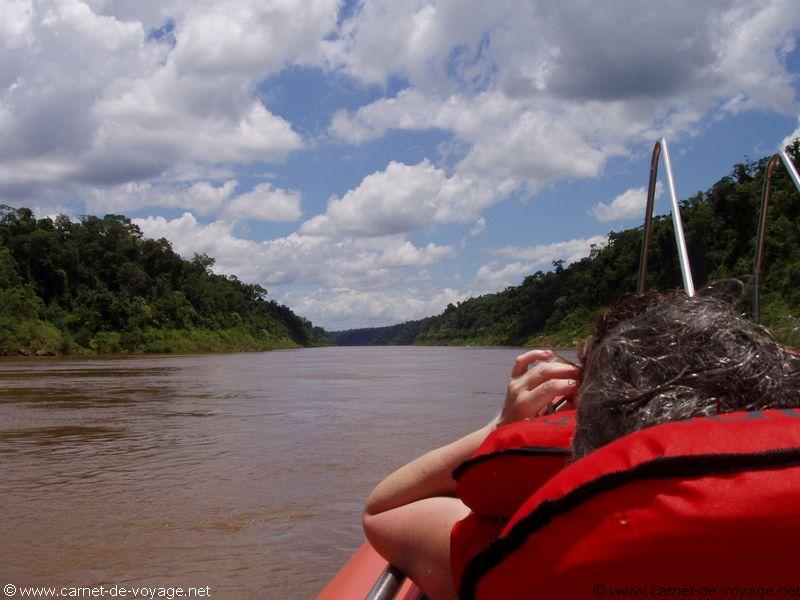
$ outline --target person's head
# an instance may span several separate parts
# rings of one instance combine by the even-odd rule
[[[766,328],[753,324],[735,313],[731,305],[706,291],[690,298],[681,293],[624,297],[614,308],[602,312],[591,336],[581,352],[584,363],[580,390],[576,432],[573,444],[573,457],[577,459],[610,442],[631,432],[664,422],[737,411],[800,406],[800,358],[788,352],[774,340]]]

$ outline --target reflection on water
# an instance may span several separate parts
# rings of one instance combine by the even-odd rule
[[[2,581],[23,585],[101,585],[211,586],[213,597],[307,598],[319,591],[361,541],[360,510],[368,491],[388,472],[423,451],[481,426],[496,412],[516,349],[510,348],[332,348],[231,355],[111,359],[17,359],[0,362],[0,548]]]

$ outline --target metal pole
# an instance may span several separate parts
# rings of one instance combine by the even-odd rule
[[[640,258],[637,289],[638,294],[644,293],[645,289],[645,278],[652,228],[652,215],[653,211],[658,170],[658,164],[661,148],[660,143],[656,143],[653,149],[651,161],[644,228]]]
[[[666,179],[671,203],[671,211],[684,289],[688,297],[694,296],[695,291],[684,234],[679,203],[672,170],[671,160],[666,139],[662,136],[655,144],[652,155],[650,173],[644,229],[638,279],[637,292],[643,293],[652,226],[652,216],[657,178],[659,156],[663,153]]]
[[[391,565],[387,565],[381,573],[370,591],[365,598],[365,600],[391,600],[396,595],[403,583],[405,576],[400,570]]]
[[[756,244],[756,252],[754,261],[753,278],[754,289],[753,301],[754,321],[760,324],[761,316],[760,292],[761,284],[761,267],[765,241],[765,233],[768,208],[771,198],[771,183],[773,171],[779,160],[783,162],[796,188],[800,191],[800,177],[795,166],[785,150],[771,156],[765,171],[762,193]]]
[[[793,162],[784,149],[779,154],[796,188],[800,191],[800,176]]]
[[[765,240],[765,233],[768,208],[771,197],[771,179],[774,169],[780,158],[780,154],[774,154],[770,159],[765,170],[764,180],[762,188],[762,193],[756,244],[756,253],[754,263],[753,275],[754,291],[753,306],[755,323],[760,323],[761,314],[760,299],[760,286],[761,266]]]

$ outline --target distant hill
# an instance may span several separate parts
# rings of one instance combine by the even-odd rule
[[[622,293],[635,290],[642,234],[642,227],[609,233],[609,244],[602,249],[594,248],[587,258],[566,267],[554,262],[554,271],[531,273],[520,285],[451,305],[440,315],[387,327],[339,331],[331,334],[339,345],[375,345],[392,344],[569,345],[588,334],[589,327],[599,309],[609,305]],[[767,158],[735,165],[729,175],[721,179],[705,192],[699,192],[681,203],[686,237],[696,288],[718,278],[737,277],[748,282],[752,270],[760,197]],[[770,210],[762,274],[762,319],[783,341],[797,345],[800,340],[798,322],[791,316],[800,310],[800,196],[780,165],[773,174],[773,198]],[[669,289],[681,286],[671,217],[655,217],[649,257],[647,283],[650,288]],[[750,288],[742,302],[742,310],[750,310]],[[796,141],[789,153],[795,158],[799,155]]]
[[[30,209],[0,205],[0,354],[76,354],[210,352],[256,350],[334,344],[325,331],[267,297],[267,290],[258,285],[241,282],[236,277],[214,274],[211,270],[215,260],[205,255],[195,255],[191,261],[180,258],[166,239],[150,240],[128,218],[120,215],[90,216],[73,223],[66,217],[36,219]]]
[[[426,319],[411,321],[395,325],[383,327],[353,329],[349,330],[330,332],[331,336],[339,346],[393,345],[413,345],[418,337],[424,330],[429,321],[436,319],[436,317],[431,317]]]

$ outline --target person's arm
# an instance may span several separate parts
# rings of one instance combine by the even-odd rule
[[[380,483],[369,496],[363,515],[363,527],[368,540],[376,551],[413,580],[433,599],[455,597],[455,591],[450,573],[449,546],[450,531],[456,522],[467,516],[469,509],[455,496],[455,483],[451,474],[454,468],[471,456],[492,429],[490,424],[454,442],[427,453],[397,470]]]
[[[469,510],[455,495],[456,483],[452,478],[453,469],[471,456],[486,437],[495,427],[534,416],[547,407],[555,397],[576,391],[579,370],[574,366],[551,362],[541,362],[530,370],[530,363],[552,359],[551,351],[534,350],[518,356],[508,385],[503,411],[496,421],[450,444],[427,453],[397,470],[381,482],[370,495],[364,510],[363,523],[368,540],[381,555],[409,576],[433,599],[455,597],[455,591],[450,573],[449,538],[452,526],[468,514]]]
[[[429,452],[398,469],[381,482],[372,492],[368,498],[364,511],[366,515],[378,514],[421,499],[439,496],[455,496],[456,483],[452,477],[452,471],[460,464],[469,458],[493,429],[492,423],[454,442]]]

